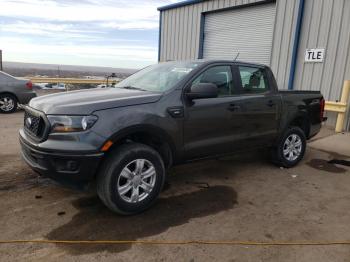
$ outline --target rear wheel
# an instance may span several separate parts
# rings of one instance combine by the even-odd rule
[[[110,154],[103,165],[97,177],[97,191],[100,198],[109,209],[120,214],[132,214],[141,212],[150,207],[155,201],[162,189],[165,178],[165,168],[161,157],[154,149],[146,145],[133,143],[122,145]]]
[[[286,167],[292,167],[298,164],[302,159],[304,155],[306,147],[306,137],[302,129],[298,127],[289,127],[281,137],[278,142],[278,146],[272,149],[272,158],[274,163],[281,166]]]
[[[0,112],[3,113],[12,113],[16,111],[18,105],[16,97],[10,94],[1,94],[0,97]]]

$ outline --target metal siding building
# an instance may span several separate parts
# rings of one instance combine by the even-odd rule
[[[309,90],[320,90],[327,100],[335,101],[339,99],[343,85],[343,81],[350,78],[350,0],[201,0],[191,0],[159,8],[160,16],[159,61],[174,60],[184,60],[202,58],[222,58],[233,59],[240,51],[239,60],[254,60],[270,65],[276,77],[280,89]],[[325,56],[322,63],[309,63],[304,61],[305,51],[310,48],[325,48]],[[335,114],[329,113],[327,124],[334,125],[335,121]],[[251,43],[247,43],[247,39],[251,39]]]

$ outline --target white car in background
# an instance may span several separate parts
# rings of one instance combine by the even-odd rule
[[[104,84],[101,84],[97,85],[97,88],[111,88],[115,87],[115,83],[113,83],[108,85]]]
[[[64,83],[53,84],[51,83],[41,83],[36,85],[40,86],[40,87],[45,90],[48,89],[65,90],[66,88],[66,87]]]

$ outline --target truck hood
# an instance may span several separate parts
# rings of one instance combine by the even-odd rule
[[[163,94],[146,91],[132,90],[128,89],[112,88],[101,89],[95,88],[97,89],[92,89],[75,91],[52,94],[39,97],[31,100],[29,106],[33,108],[48,114],[77,115],[87,115],[98,110],[141,104],[157,102]]]

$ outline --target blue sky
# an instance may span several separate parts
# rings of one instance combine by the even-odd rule
[[[3,51],[3,61],[58,64],[136,68],[144,67],[157,61],[159,15],[157,7],[181,1],[182,0],[0,0],[0,47]]]

